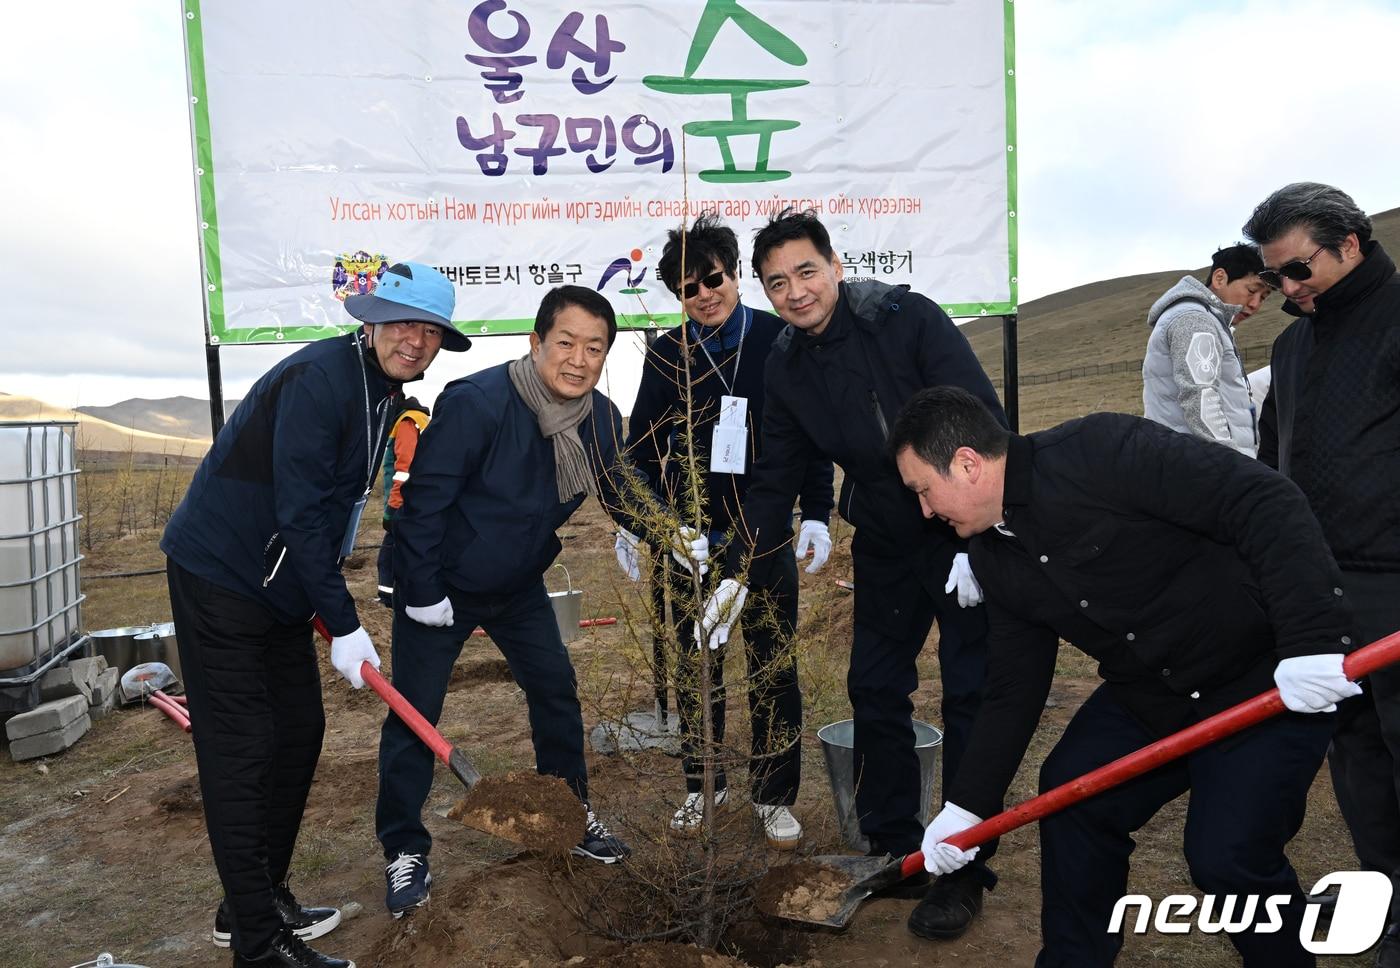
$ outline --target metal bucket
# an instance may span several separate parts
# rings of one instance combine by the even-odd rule
[[[826,725],[818,730],[832,789],[838,823],[844,840],[851,849],[863,852],[870,850],[869,841],[861,832],[855,805],[854,752],[854,720],[847,719]],[[924,826],[932,820],[933,794],[939,751],[943,738],[941,731],[926,722],[914,720],[915,749],[920,765],[920,796],[919,819]]]
[[[137,664],[147,661],[164,661],[155,655],[151,643],[138,648],[137,637],[150,632],[153,625],[144,625],[90,631],[92,655],[105,657],[110,668],[116,668],[120,676]]]
[[[581,619],[582,591],[574,589],[567,568],[561,564],[554,565],[564,570],[566,576],[567,590],[547,593],[553,609],[562,641],[566,643],[573,641],[580,633],[579,623]]]
[[[174,622],[157,623],[149,629],[135,636],[137,654],[140,662],[162,662],[168,666],[177,678],[183,681]]]

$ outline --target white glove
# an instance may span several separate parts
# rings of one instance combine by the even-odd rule
[[[363,662],[369,662],[376,670],[380,668],[380,659],[366,630],[362,626],[347,635],[333,638],[331,644],[331,661],[336,670],[356,689],[362,688],[365,684],[360,671]]]
[[[454,624],[454,616],[450,598],[445,597],[439,602],[430,606],[406,606],[405,613],[411,619],[423,625],[435,627],[445,627]]]
[[[709,567],[705,562],[709,556],[709,544],[707,536],[692,528],[682,525],[672,539],[672,556],[689,573],[694,573],[692,563],[699,563],[699,575],[703,577],[707,572]]]
[[[952,594],[956,588],[958,604],[964,608],[979,605],[983,600],[983,592],[972,571],[967,553],[956,553],[945,586],[945,593]]]
[[[707,640],[710,649],[715,650],[727,642],[732,626],[741,613],[748,592],[747,588],[730,577],[722,581],[706,603],[701,620],[696,627],[696,646]]]
[[[828,526],[824,523],[814,520],[803,520],[801,524],[795,548],[795,556],[800,563],[811,552],[812,562],[804,570],[811,575],[818,572],[828,560],[832,546]]]
[[[619,566],[627,577],[632,581],[640,581],[640,570],[638,554],[639,537],[624,529],[620,529],[617,533],[615,545],[615,554]]]
[[[947,838],[970,828],[981,822],[981,818],[950,802],[945,802],[944,807],[925,830],[921,846],[926,870],[939,875],[949,874],[963,867],[973,859],[980,848],[975,846],[966,851],[946,842]]]
[[[1337,701],[1362,693],[1362,687],[1346,678],[1343,669],[1343,653],[1291,657],[1281,660],[1275,669],[1274,678],[1285,706],[1291,711],[1305,713],[1328,712],[1335,711]]]

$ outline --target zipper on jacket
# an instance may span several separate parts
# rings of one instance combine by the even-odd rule
[[[884,440],[888,440],[889,436],[889,432],[887,424],[882,412],[875,388],[870,388],[869,393],[873,412]]]
[[[266,575],[262,583],[262,587],[266,588],[274,579],[285,557],[287,550],[285,542],[269,574]],[[275,532],[264,547],[265,554],[279,538],[281,532]]]

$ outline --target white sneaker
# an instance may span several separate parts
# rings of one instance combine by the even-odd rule
[[[684,802],[674,815],[670,823],[671,829],[683,835],[693,835],[699,832],[703,818],[703,793],[697,792],[688,794]],[[716,809],[723,806],[727,798],[727,788],[716,791],[714,801]]]
[[[756,813],[764,828],[766,838],[769,846],[783,850],[795,850],[802,838],[802,827],[786,805],[767,805],[755,804]]]

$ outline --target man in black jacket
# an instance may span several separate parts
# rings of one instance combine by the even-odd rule
[[[1306,495],[1339,566],[1354,612],[1357,641],[1370,641],[1400,629],[1400,277],[1391,258],[1371,235],[1371,221],[1349,196],[1332,186],[1297,182],[1277,191],[1257,207],[1243,232],[1260,245],[1267,269],[1260,276],[1283,291],[1285,311],[1299,318],[1276,339],[1272,354],[1272,385],[1261,414],[1260,459],[1294,480]],[[1342,707],[1329,759],[1336,794],[1362,866],[1388,874],[1396,888],[1389,926],[1376,962],[1383,968],[1400,968],[1400,671],[1390,667],[1372,674],[1365,694]]]
[[[647,351],[638,395],[631,413],[628,453],[640,472],[656,486],[658,500],[675,510],[693,503],[681,440],[690,434],[703,477],[701,512],[712,555],[721,556],[738,522],[753,463],[759,453],[753,429],[762,425],[765,410],[764,369],[772,345],[784,325],[775,316],[742,304],[738,289],[739,246],[734,231],[703,214],[689,228],[670,231],[657,270],[667,290],[681,297],[687,322],[660,336]],[[797,623],[798,583],[794,555],[781,553],[768,571],[769,581],[747,604],[745,641],[752,726],[750,772],[753,802],[770,845],[784,850],[798,847],[803,828],[790,811],[800,783],[802,703],[792,638]],[[675,581],[671,591],[678,601],[676,635],[681,654],[676,677],[687,795],[670,823],[681,834],[697,833],[702,819],[702,765],[698,758],[699,705],[696,698],[693,617],[696,604],[688,582]],[[815,553],[808,572],[818,571],[830,552],[828,518],[833,502],[833,469],[830,460],[816,459],[809,464],[802,484],[799,554],[812,545]],[[723,744],[725,730],[724,652],[717,652],[712,663],[714,743]],[[639,578],[635,536],[622,530],[617,545],[620,565],[633,581]],[[727,777],[721,768],[715,777],[716,801],[727,796]],[[663,555],[652,581],[665,581],[670,558]]]
[[[1039,968],[1094,968],[1113,964],[1123,939],[1109,928],[1113,907],[1126,891],[1132,834],[1169,801],[1190,790],[1184,849],[1193,880],[1204,893],[1289,897],[1281,927],[1270,930],[1262,903],[1252,929],[1230,935],[1247,968],[1314,965],[1298,941],[1304,898],[1283,849],[1302,824],[1308,791],[1329,743],[1337,701],[1361,691],[1343,675],[1343,656],[1355,646],[1339,572],[1302,494],[1289,480],[1237,452],[1134,416],[1097,413],[1027,437],[1009,434],[977,399],[957,388],[938,387],[917,394],[896,422],[890,444],[904,480],[928,516],[945,520],[970,542],[972,565],[986,593],[989,624],[987,681],[965,759],[923,841],[926,867],[939,873],[957,869],[974,856],[943,841],[997,812],[1039,720],[1052,682],[1060,638],[1098,659],[1105,683],[1085,701],[1040,769],[1044,792],[1276,685],[1290,711],[1050,816],[1041,822],[1042,936]]]
[[[333,968],[351,963],[324,956],[304,944],[339,924],[338,910],[300,906],[285,881],[324,734],[321,688],[310,620],[317,613],[333,637],[332,663],[358,689],[362,662],[380,663],[340,571],[374,480],[402,383],[418,379],[440,350],[465,351],[471,342],[451,325],[456,293],[446,277],[426,265],[405,263],[389,268],[373,294],[348,296],[345,311],[365,324],[356,333],[314,342],[290,355],[256,382],[217,437],[161,538],[186,687],[210,845],[225,893],[214,922],[213,943],[235,948],[234,965]]]
[[[845,471],[837,510],[856,530],[852,548],[856,584],[852,651],[847,683],[855,727],[856,809],[873,854],[903,855],[917,849],[921,834],[919,768],[912,723],[912,694],[918,686],[916,661],[936,617],[939,623],[944,781],[958,774],[985,668],[985,619],[963,544],[942,521],[924,520],[914,499],[904,488],[885,444],[889,423],[918,389],[939,384],[963,385],[1004,420],[994,389],[963,336],[935,302],[906,288],[872,282],[847,283],[825,228],[813,214],[786,212],[773,219],[754,239],[753,267],[777,313],[789,325],[774,343],[765,370],[766,403],[759,456],[743,505],[744,540],[753,546],[748,582],[758,584],[789,533],[791,508],[811,461],[830,458]],[[966,871],[937,881],[911,916],[910,929],[929,937],[956,938],[981,908],[983,891],[996,881],[981,861]],[[745,594],[737,575],[741,555],[731,554],[724,579],[707,604],[703,622],[712,639],[724,640]]]

